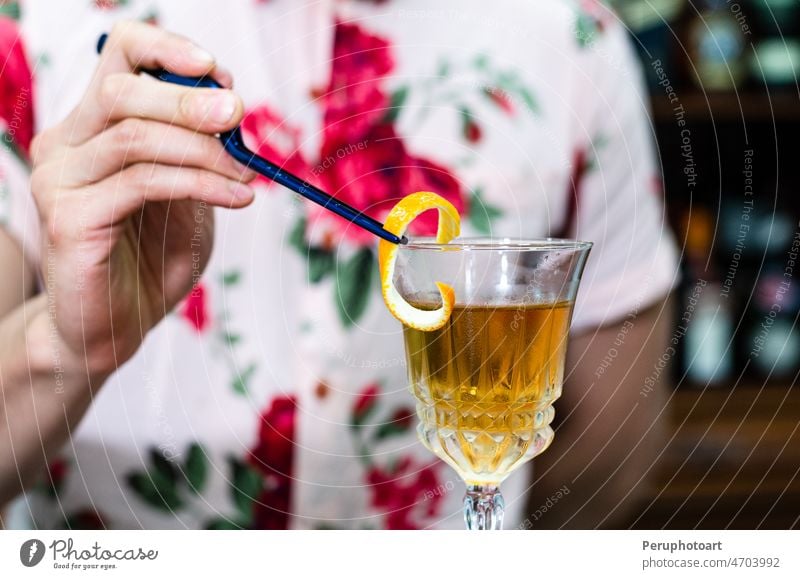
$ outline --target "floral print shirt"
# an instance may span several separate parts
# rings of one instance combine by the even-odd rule
[[[80,99],[95,65],[95,40],[119,18],[144,19],[193,38],[232,70],[249,112],[242,125],[251,148],[380,220],[400,197],[419,190],[435,191],[450,200],[462,215],[465,235],[523,237],[570,236],[596,242],[573,319],[575,333],[619,320],[627,311],[663,296],[672,286],[676,259],[671,238],[662,225],[661,193],[639,75],[622,26],[601,4],[590,0],[437,0],[245,0],[174,2],[155,0],[76,0],[56,3],[6,2],[0,7],[0,218],[34,264],[40,260],[35,209],[29,195],[27,151],[33,132],[61,120]],[[217,211],[216,241],[211,264],[191,295],[150,334],[136,356],[110,378],[40,484],[16,502],[17,521],[40,528],[461,528],[462,482],[416,441],[413,399],[407,389],[401,329],[379,299],[375,238],[264,180],[253,206],[239,212]],[[523,468],[504,484],[510,527],[522,516],[530,468]],[[435,221],[427,216],[414,224],[416,235],[434,232]]]

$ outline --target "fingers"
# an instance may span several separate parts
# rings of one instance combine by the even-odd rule
[[[108,74],[131,71],[143,68],[163,68],[180,75],[197,76],[211,73],[216,65],[212,55],[186,38],[149,24],[137,21],[122,21],[115,25],[109,35],[100,58],[100,62],[94,79],[101,79]]]
[[[81,187],[101,180],[131,165],[139,163],[151,163],[207,169],[234,180],[251,181],[255,176],[254,172],[237,163],[225,150],[217,138],[177,126],[151,121],[127,118],[78,147],[66,149],[62,164],[61,187]]]
[[[133,73],[143,68],[164,68],[178,74],[189,76],[211,75],[224,86],[231,87],[232,80],[229,72],[217,68],[212,55],[183,37],[142,22],[125,21],[115,25],[106,42],[99,63],[84,99],[60,126],[63,139],[70,145],[79,144],[103,130],[108,124],[127,112],[127,116],[147,117],[152,112],[154,120],[167,120],[187,114],[195,121],[198,111],[206,111],[202,116],[207,122],[189,126],[196,129],[216,132],[232,128],[240,120],[242,107],[240,99],[225,89],[215,99],[208,96],[210,89],[193,89],[159,82]],[[192,91],[205,93],[195,101],[184,96]],[[186,109],[181,112],[168,109],[182,104]],[[160,107],[159,100],[166,99]]]
[[[230,208],[241,208],[250,204],[254,197],[253,190],[246,184],[234,179],[229,179],[213,172],[195,168],[177,167],[155,164],[141,163],[133,165],[106,179],[89,187],[88,220],[96,227],[103,227],[120,221],[137,211],[147,202],[184,201],[188,200],[201,201],[211,206]]]
[[[230,89],[233,85],[233,77],[231,72],[227,69],[217,65],[212,74],[213,78],[224,87]]]
[[[148,163],[137,163],[91,186],[78,189],[64,189],[52,186],[53,175],[48,175],[41,168],[34,170],[31,176],[32,193],[43,223],[47,228],[49,239],[58,245],[85,239],[89,232],[102,231],[113,225],[121,222],[139,210],[148,202],[186,201],[190,200],[202,202],[208,205],[236,209],[249,205],[254,197],[254,191],[245,183],[202,169],[170,166]]]
[[[127,73],[118,73],[105,76],[95,96],[86,99],[68,118],[63,125],[66,132],[65,141],[72,146],[83,143],[116,121],[130,117],[153,120],[181,126],[196,131],[212,134],[232,129],[241,121],[244,111],[242,100],[232,91],[225,89],[192,88],[159,81],[144,76]]]

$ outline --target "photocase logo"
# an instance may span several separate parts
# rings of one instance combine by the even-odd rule
[[[33,567],[40,563],[44,556],[46,548],[43,542],[37,539],[29,539],[23,543],[20,549],[20,559],[22,564],[27,567]]]

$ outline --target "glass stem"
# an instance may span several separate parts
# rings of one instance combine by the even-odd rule
[[[504,507],[504,501],[498,487],[493,485],[467,485],[467,490],[464,501],[464,514],[467,530],[501,530],[503,525]]]

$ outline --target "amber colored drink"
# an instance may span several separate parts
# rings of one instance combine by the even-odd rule
[[[552,442],[553,432],[549,425],[554,415],[552,404],[561,394],[564,364],[572,304],[565,302],[553,304],[496,307],[490,306],[457,306],[447,324],[438,331],[424,332],[405,327],[404,331],[411,389],[416,397],[421,439],[428,448],[456,469],[468,484],[499,484],[512,470],[544,450]]]

